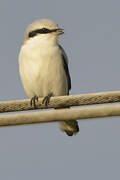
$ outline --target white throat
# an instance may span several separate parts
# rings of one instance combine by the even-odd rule
[[[28,39],[25,43],[27,46],[29,44],[31,46],[42,46],[40,45],[45,46],[49,46],[47,45],[52,46],[59,44],[58,43],[58,37],[51,34],[52,35],[48,34],[50,35],[46,34],[43,35],[44,34],[42,34],[40,35],[38,35],[34,37]]]

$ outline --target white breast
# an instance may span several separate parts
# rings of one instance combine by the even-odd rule
[[[38,38],[32,38],[34,39],[28,41],[27,43],[22,46],[19,57],[19,67],[21,79],[24,87],[25,91],[30,98],[36,95],[40,97],[42,97],[47,95],[52,92],[54,96],[63,95],[67,94],[68,90],[68,87],[66,75],[63,67],[60,50],[57,44],[54,44],[44,43]]]

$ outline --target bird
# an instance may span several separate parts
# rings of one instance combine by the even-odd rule
[[[69,95],[69,91],[71,90],[71,79],[68,66],[68,59],[65,51],[61,45],[59,43],[59,35],[60,35],[64,34],[64,30],[60,28],[59,27],[57,23],[50,19],[36,19],[32,24],[28,25],[24,34],[24,35],[18,59],[19,63],[19,71],[21,80],[25,91],[27,95],[31,100],[30,103],[32,107],[33,104],[35,109],[36,107],[36,101],[38,101],[38,98],[41,97],[43,98],[43,104],[48,105],[52,96],[58,96]],[[79,132],[79,128],[77,120],[71,120],[69,121],[61,121],[59,122],[60,126],[60,129],[64,132],[69,136],[75,135]]]

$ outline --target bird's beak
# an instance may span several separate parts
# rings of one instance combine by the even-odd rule
[[[59,35],[64,34],[64,29],[59,29],[61,28],[57,29],[56,34]]]

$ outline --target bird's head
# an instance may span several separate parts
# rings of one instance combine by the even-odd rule
[[[58,24],[57,24],[53,21],[49,19],[40,19],[33,22],[33,23],[28,26],[25,32],[24,37],[23,44],[26,41],[35,37],[39,37],[38,36],[48,40],[49,39],[53,39],[57,40],[59,35],[63,34],[64,32],[64,30],[59,28]]]

